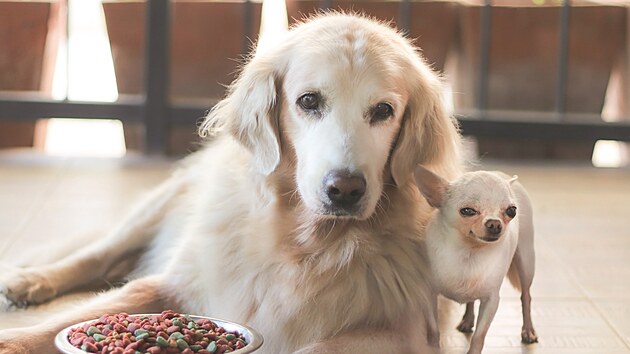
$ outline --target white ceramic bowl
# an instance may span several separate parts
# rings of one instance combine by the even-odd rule
[[[242,354],[251,353],[259,349],[263,343],[263,339],[262,335],[253,329],[247,326],[219,319],[209,317],[188,315],[189,318],[195,321],[203,319],[211,320],[219,326],[224,328],[228,331],[236,331],[242,334],[248,344],[245,347],[230,353],[232,354]],[[62,353],[69,354],[85,354],[86,352],[73,346],[68,340],[68,335],[71,329],[77,327],[84,325],[86,323],[96,321],[97,319],[87,321],[71,325],[60,331],[55,338],[55,345]],[[143,316],[158,315],[160,314],[133,314],[129,316]]]

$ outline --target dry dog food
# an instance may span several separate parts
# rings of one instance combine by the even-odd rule
[[[194,321],[186,316],[170,311],[163,311],[160,315],[135,316],[124,313],[112,315],[104,315],[97,320],[69,330],[68,341],[74,346],[86,352],[94,353],[127,354],[143,354],[174,353],[191,354],[195,353],[204,354],[219,354],[231,352],[246,346],[247,342],[240,333],[233,331],[228,331],[209,320],[205,319]]]

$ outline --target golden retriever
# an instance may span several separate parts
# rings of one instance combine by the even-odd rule
[[[421,237],[430,210],[411,179],[418,162],[449,178],[459,173],[459,136],[455,122],[443,109],[441,82],[409,41],[388,26],[357,15],[323,13],[293,28],[274,46],[257,52],[244,67],[225,98],[210,111],[199,132],[212,136],[205,148],[187,158],[173,175],[150,195],[104,240],[56,263],[2,274],[0,281],[4,306],[42,302],[107,274],[111,267],[140,251],[140,260],[125,286],[98,295],[72,311],[62,313],[35,327],[0,331],[1,353],[51,353],[53,334],[69,324],[114,312],[145,313],[169,309],[192,314],[209,315],[247,324],[262,332],[265,341],[260,353],[425,353],[431,350],[425,334],[432,309],[426,251]]]

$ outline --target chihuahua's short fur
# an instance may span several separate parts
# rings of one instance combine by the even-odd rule
[[[524,343],[537,342],[537,336],[532,324],[530,287],[534,276],[535,265],[533,220],[531,203],[525,189],[516,179],[500,172],[477,171],[464,174],[453,182],[449,182],[422,166],[418,166],[415,172],[416,183],[429,204],[437,209],[427,227],[426,238],[436,294],[440,294],[460,303],[466,303],[466,310],[463,318],[457,329],[463,332],[471,332],[474,325],[474,301],[480,299],[480,311],[468,354],[481,353],[489,326],[498,308],[500,287],[506,274],[514,287],[521,291],[523,322],[521,337]],[[437,317],[429,339],[435,343],[439,343],[439,335],[437,331]]]

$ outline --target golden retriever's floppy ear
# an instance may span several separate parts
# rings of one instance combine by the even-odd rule
[[[401,125],[399,135],[391,156],[391,170],[394,181],[399,187],[408,183],[417,165],[421,164],[430,168],[446,178],[451,179],[457,175],[460,167],[459,153],[460,145],[460,137],[456,122],[445,110],[442,95],[442,85],[438,77],[423,63],[416,63],[415,67],[416,79],[412,79],[411,93]]]
[[[278,115],[279,111],[276,106],[278,102],[278,89],[275,82],[279,80],[279,75],[275,70],[277,66],[271,58],[264,56],[255,56],[243,69],[238,78],[233,82],[228,91],[227,97],[215,105],[199,128],[199,132],[201,136],[218,133],[224,131],[232,135],[246,147],[254,156],[254,164],[258,171],[266,175],[272,173],[279,164],[281,155],[280,147]]]

